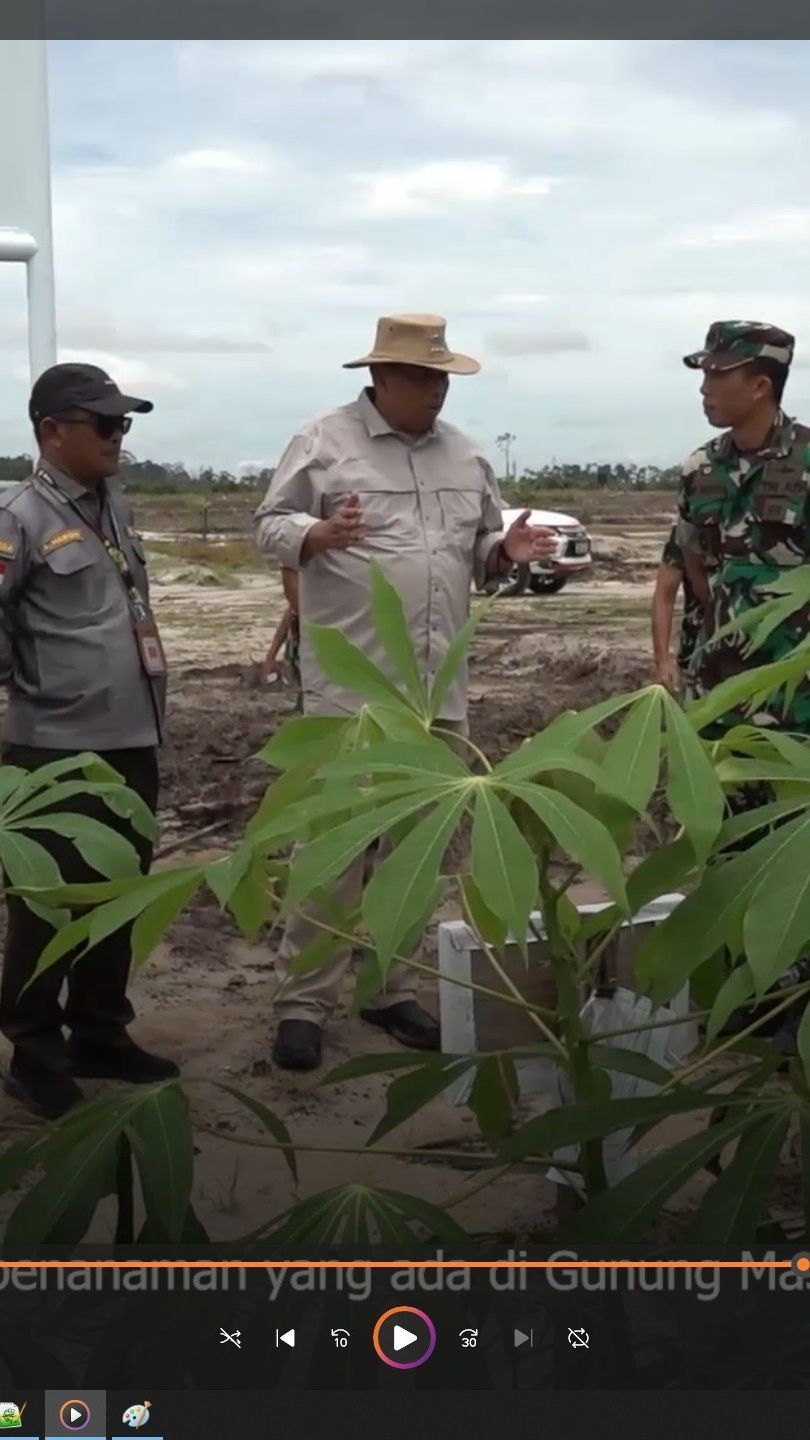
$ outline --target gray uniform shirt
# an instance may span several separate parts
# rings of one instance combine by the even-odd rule
[[[36,475],[0,496],[0,682],[8,686],[9,698],[4,737],[9,742],[36,747],[72,750],[110,750],[154,746],[160,742],[165,710],[165,679],[149,679],[142,669],[123,580],[97,534],[80,516],[87,513],[114,540],[109,511],[113,506],[121,539],[137,586],[148,606],[148,586],[143,545],[133,529],[129,502],[112,486],[102,498],[51,466],[41,465],[75,503],[76,509]]]
[[[392,430],[364,390],[359,399],[305,425],[284,452],[257,515],[257,538],[261,549],[282,565],[300,570],[301,668],[305,710],[309,713],[340,714],[356,711],[359,698],[326,680],[315,661],[306,632],[306,622],[337,627],[389,676],[392,668],[377,639],[371,619],[369,561],[374,556],[401,597],[423,678],[430,684],[450,643],[468,617],[473,575],[482,584],[489,552],[502,540],[501,502],[495,475],[479,448],[458,429],[439,420],[427,436],[415,442]],[[361,544],[346,550],[330,550],[301,563],[301,548],[307,532],[316,521],[330,517],[348,494],[358,493],[367,534]],[[466,671],[461,671],[447,698],[439,718],[461,722],[467,716]]]

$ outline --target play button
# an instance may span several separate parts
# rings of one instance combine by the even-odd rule
[[[373,1345],[380,1359],[392,1368],[411,1369],[422,1365],[432,1355],[436,1342],[436,1330],[430,1318],[425,1312],[410,1306],[400,1306],[387,1311],[378,1320],[373,1331]],[[393,1358],[407,1351],[403,1359]]]
[[[87,1403],[79,1399],[65,1401],[59,1412],[60,1425],[67,1431],[71,1433],[79,1433],[87,1427],[91,1418],[91,1413]]]

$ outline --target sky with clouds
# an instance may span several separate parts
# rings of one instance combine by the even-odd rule
[[[227,467],[273,463],[300,420],[354,397],[359,378],[340,364],[369,350],[377,316],[401,310],[446,315],[451,345],[482,360],[482,375],[454,382],[445,414],[490,447],[504,429],[517,435],[514,453],[521,467],[554,459],[675,463],[704,436],[696,378],[679,363],[715,318],[764,318],[795,332],[799,351],[786,408],[810,419],[810,94],[806,81],[810,42],[72,42],[49,45],[54,224],[60,358],[91,358],[156,403],[155,414],[135,421],[130,444],[137,456]],[[0,267],[0,453],[29,448],[23,267]]]

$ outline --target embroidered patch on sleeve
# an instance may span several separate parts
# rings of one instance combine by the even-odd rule
[[[67,544],[84,540],[84,536],[82,532],[74,529],[61,531],[48,538],[42,545],[42,555],[46,556],[55,550]]]

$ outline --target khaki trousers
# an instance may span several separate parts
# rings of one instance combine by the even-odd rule
[[[352,947],[348,944],[340,949],[330,961],[302,976],[291,975],[291,964],[323,931],[313,920],[329,923],[316,906],[308,902],[289,917],[276,956],[276,971],[280,984],[274,1003],[278,1019],[308,1020],[322,1026],[340,999],[341,990],[351,964]],[[364,886],[366,866],[379,864],[390,852],[390,843],[384,839],[374,852],[361,853],[333,886],[333,893],[339,905],[347,911],[357,906]],[[384,990],[368,1002],[367,1008],[383,1009],[416,997],[418,985],[417,972],[402,963],[390,967]],[[440,721],[441,728],[459,737],[467,734],[467,722]],[[454,742],[462,754],[466,748],[460,739]]]

